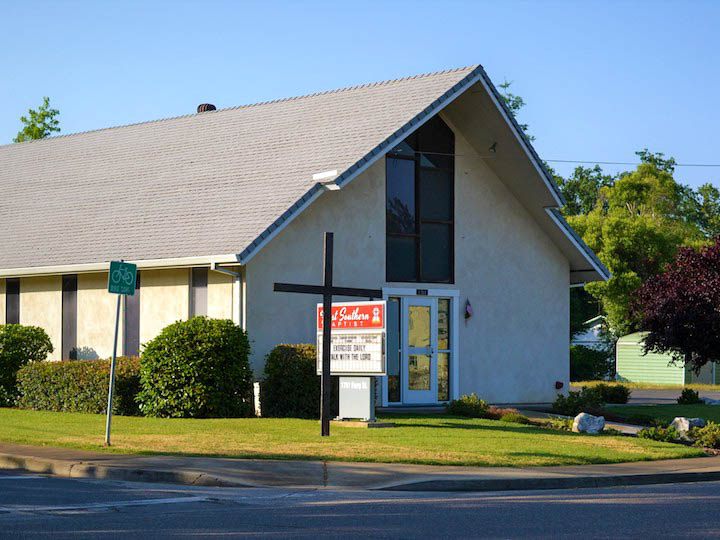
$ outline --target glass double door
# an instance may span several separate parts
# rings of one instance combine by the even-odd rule
[[[402,376],[402,402],[408,404],[430,404],[438,402],[438,303],[436,298],[421,298],[413,297],[403,299],[402,306],[401,328],[404,345],[401,356]]]

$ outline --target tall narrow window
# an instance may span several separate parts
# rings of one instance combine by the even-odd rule
[[[208,275],[208,268],[193,268],[191,272],[190,303],[190,317],[197,316],[203,316],[207,315],[207,297]]]
[[[390,297],[387,301],[387,368],[388,402],[401,402],[401,330],[400,319],[401,315],[400,306],[400,298],[394,297]]]
[[[77,275],[66,275],[62,277],[62,329],[61,360],[69,359],[73,360],[77,359]]]
[[[441,118],[434,117],[390,152],[386,159],[386,281],[397,282],[430,282],[453,283],[454,235],[454,134]]]
[[[450,395],[451,339],[451,300],[448,298],[440,298],[438,301],[438,356],[437,377],[438,401],[449,401]]]
[[[19,324],[20,320],[20,278],[6,279],[6,308],[5,318],[6,324]]]
[[[124,327],[123,354],[126,356],[139,356],[140,348],[140,283],[141,279],[140,272],[138,272],[136,281],[135,294],[131,296],[125,295],[124,298],[125,305],[123,329]]]

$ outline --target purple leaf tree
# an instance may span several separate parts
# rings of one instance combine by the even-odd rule
[[[699,250],[681,247],[674,261],[667,266],[662,274],[649,278],[636,294],[634,308],[640,317],[641,327],[650,332],[645,341],[645,352],[670,353],[676,362],[682,362],[697,373],[707,362],[720,362],[720,236],[712,244]]]

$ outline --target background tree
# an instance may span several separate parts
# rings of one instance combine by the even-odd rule
[[[614,176],[606,174],[598,164],[593,167],[578,166],[574,170],[572,176],[565,178],[555,174],[555,180],[566,201],[566,205],[561,210],[565,216],[570,216],[589,213],[595,207],[601,188],[613,186],[615,180]]]
[[[518,117],[518,114],[525,105],[523,98],[510,92],[510,88],[512,84],[512,81],[503,80],[505,81],[498,85],[500,94],[505,104],[517,121]],[[530,141],[534,141],[535,137],[529,134],[528,125],[518,122],[518,124]]]
[[[667,165],[668,161],[645,159],[635,171],[624,173],[611,185],[600,188],[595,206],[589,213],[569,216],[568,220],[614,275],[608,282],[589,283],[585,288],[599,301],[607,314],[609,326],[614,333],[621,335],[639,329],[639,322],[631,309],[632,294],[649,278],[661,272],[665,265],[673,260],[679,247],[685,245],[700,246],[704,240],[703,232],[682,214],[685,201],[681,187],[675,181]]]
[[[720,237],[711,245],[698,250],[687,248],[680,249],[675,259],[662,274],[650,278],[638,291],[634,304],[642,328],[649,331],[644,347],[647,352],[671,353],[673,358],[698,372],[702,366],[709,362],[720,362]]]
[[[56,117],[59,115],[59,110],[50,108],[50,102],[49,97],[44,97],[42,105],[37,110],[29,109],[28,116],[21,116],[20,121],[24,125],[13,140],[15,143],[38,139],[46,138],[55,132],[60,132],[59,121]]]

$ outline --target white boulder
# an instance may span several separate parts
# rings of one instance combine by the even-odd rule
[[[687,439],[688,433],[691,428],[698,427],[703,427],[706,425],[706,421],[702,418],[697,418],[677,417],[670,423],[669,427],[674,428],[682,438]]]
[[[573,422],[572,431],[581,433],[596,434],[601,432],[605,426],[605,420],[603,416],[596,416],[586,413],[580,413],[575,417]]]

